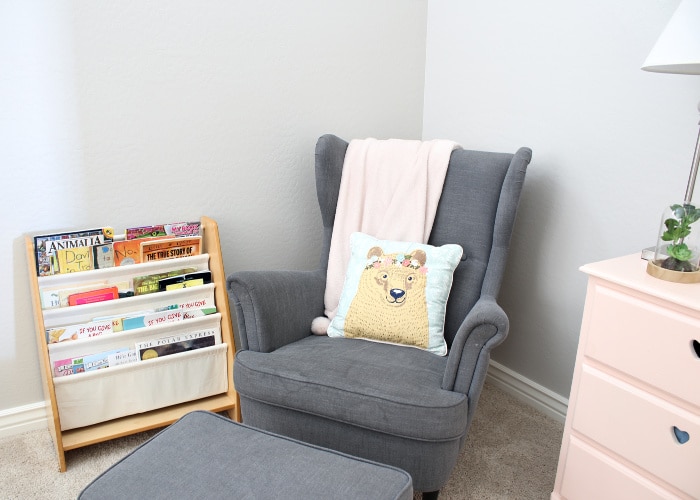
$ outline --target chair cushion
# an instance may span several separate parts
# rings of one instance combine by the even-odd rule
[[[466,431],[468,401],[466,395],[440,389],[447,359],[419,349],[355,339],[310,336],[269,353],[238,351],[234,365],[234,379],[236,387],[241,396],[272,405],[289,408],[396,436],[424,440],[439,441],[461,437]]]
[[[234,422],[216,414],[200,411],[195,411],[187,414],[133,451],[93,480],[78,496],[78,500],[139,499],[274,499],[343,499],[352,500],[366,498],[394,500],[409,500],[413,498],[411,476],[403,470],[301,442]]]
[[[370,340],[397,343],[422,348],[442,356],[447,353],[447,345],[444,338],[445,313],[455,267],[460,261],[462,249],[459,245],[449,244],[438,247],[420,243],[380,240],[364,233],[356,232],[350,238],[351,254],[337,312],[328,329],[328,335],[332,337],[364,338]]]

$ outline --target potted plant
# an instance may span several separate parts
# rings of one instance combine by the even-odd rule
[[[694,259],[697,253],[697,249],[690,247],[685,240],[691,235],[691,225],[700,219],[700,210],[694,206],[689,204],[674,204],[670,208],[673,215],[666,218],[663,223],[665,230],[661,235],[662,242],[670,242],[665,249],[668,257],[661,261],[660,266],[665,269],[682,272],[691,272],[698,271],[697,258]]]
[[[668,281],[680,283],[700,283],[700,223],[694,225],[700,218],[700,209],[685,201],[683,204],[675,204],[666,208],[662,217],[654,258],[649,260],[647,266],[647,273],[657,278]]]

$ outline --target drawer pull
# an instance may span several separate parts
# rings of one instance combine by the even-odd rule
[[[692,343],[693,348],[695,352],[696,356],[698,356],[699,359],[700,357],[700,342],[696,341],[698,340],[693,340]]]
[[[678,428],[679,427],[673,426],[673,432],[676,439],[679,444],[684,444],[688,442],[690,438],[689,433]]]

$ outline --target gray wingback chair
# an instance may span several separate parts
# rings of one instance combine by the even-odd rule
[[[465,252],[455,272],[446,312],[445,333],[450,353],[443,357],[415,348],[359,340],[310,335],[310,324],[315,317],[323,315],[326,270],[344,157],[348,143],[330,134],[319,138],[316,148],[316,184],[324,231],[319,270],[311,271],[252,271],[235,273],[227,278],[228,293],[236,311],[238,351],[234,363],[234,383],[240,397],[244,423],[307,442],[402,468],[411,474],[415,490],[434,497],[448,480],[465,440],[483,386],[492,349],[505,339],[509,325],[508,318],[497,302],[521,190],[532,150],[523,147],[513,154],[457,150],[452,153],[429,244],[437,246],[449,243],[461,244]]]

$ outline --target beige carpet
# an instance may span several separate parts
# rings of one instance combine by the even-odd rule
[[[449,482],[440,494],[440,499],[479,500],[495,499],[546,500],[553,487],[563,425],[542,415],[496,388],[487,384],[483,392],[467,443]],[[0,498],[5,500],[48,499],[56,500],[73,499],[98,474],[155,432],[143,433],[67,452],[68,471],[59,474],[49,431],[40,430],[10,437],[0,440]]]

